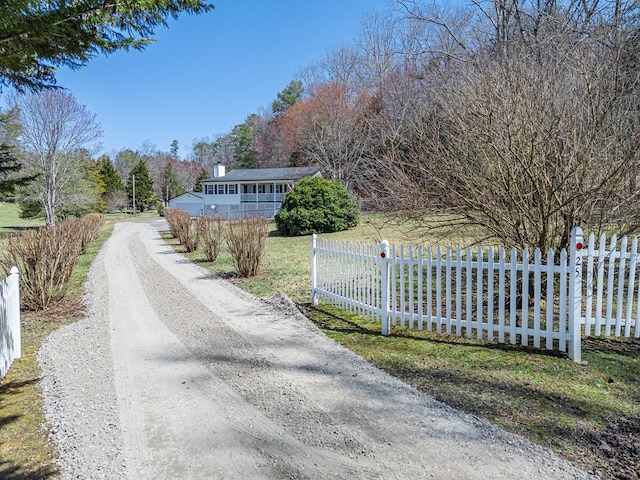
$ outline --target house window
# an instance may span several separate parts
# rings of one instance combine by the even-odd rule
[[[251,193],[255,193],[255,185],[253,184],[249,184],[251,185],[244,184],[243,187],[243,193],[247,194]]]
[[[216,185],[216,191],[215,193],[219,195],[224,195],[225,193],[225,185]]]
[[[258,193],[262,194],[265,193],[265,185],[263,184],[259,184],[258,187]]]
[[[276,189],[276,193],[280,194],[285,193],[286,193],[287,189],[286,188],[286,184],[277,184],[275,185]]]
[[[204,193],[208,195],[210,195],[214,194],[214,185],[206,184],[208,185],[204,185]]]
[[[228,194],[231,195],[235,195],[237,192],[237,185],[235,184],[229,184],[228,187]]]

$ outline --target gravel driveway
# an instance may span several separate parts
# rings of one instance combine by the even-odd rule
[[[455,411],[378,370],[323,335],[312,323],[282,302],[262,302],[184,259],[161,241],[158,230],[166,227],[164,220],[119,223],[92,266],[87,287],[90,315],[85,319],[50,335],[40,353],[47,418],[61,454],[61,468],[65,479],[127,478],[132,479],[489,479],[592,479],[546,450],[493,427],[483,420]]]

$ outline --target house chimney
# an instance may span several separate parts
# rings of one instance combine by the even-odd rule
[[[225,166],[219,163],[213,166],[213,177],[215,178],[220,177],[224,177],[225,175]]]

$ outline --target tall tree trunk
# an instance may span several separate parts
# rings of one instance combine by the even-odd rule
[[[56,191],[55,182],[52,181],[50,177],[47,177],[46,182],[46,194],[45,207],[46,219],[47,225],[51,226],[55,226],[55,211]]]

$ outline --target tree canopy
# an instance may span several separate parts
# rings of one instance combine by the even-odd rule
[[[304,88],[302,82],[298,80],[292,80],[289,85],[277,94],[277,99],[272,102],[272,112],[275,116],[279,116],[285,114],[289,108],[302,99],[302,96],[304,92]]]
[[[196,192],[202,192],[202,185],[199,181],[209,178],[210,175],[208,173],[204,168],[202,168],[198,177],[197,178],[193,187],[193,191]]]
[[[107,155],[102,155],[97,162],[99,172],[105,187],[105,194],[108,194],[114,191],[120,191],[124,189],[122,178],[121,176]]]
[[[163,198],[168,201],[170,199],[183,194],[186,190],[179,178],[171,162],[167,162],[163,174],[163,179],[162,188]]]
[[[157,27],[166,26],[168,18],[177,18],[180,13],[200,14],[212,10],[213,6],[202,0],[135,0],[124,2],[116,2],[101,0],[77,0],[73,2],[52,2],[40,0],[7,0],[0,3],[0,84],[13,87],[20,91],[41,89],[55,85],[55,72],[61,66],[80,68],[98,54],[109,54],[119,50],[142,49],[152,41],[152,37]]]
[[[231,137],[233,146],[234,156],[237,163],[241,168],[255,168],[256,166],[255,152],[253,148],[254,136],[254,131],[252,121],[258,116],[254,114],[247,118],[245,123],[236,125],[231,132]]]
[[[36,178],[34,175],[21,175],[17,174],[23,169],[23,163],[19,157],[19,152],[16,147],[18,143],[18,138],[20,127],[18,119],[18,115],[16,111],[0,112],[0,195],[5,196],[10,196],[15,194],[18,187],[26,185]]]

